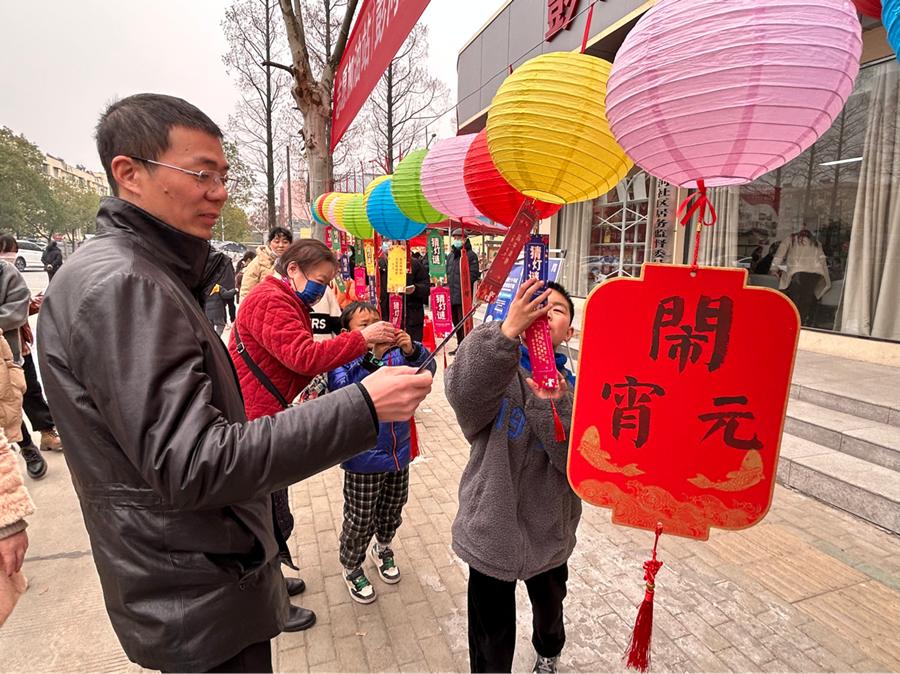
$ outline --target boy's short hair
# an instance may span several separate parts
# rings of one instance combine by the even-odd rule
[[[272,228],[269,232],[267,240],[270,244],[276,237],[281,236],[287,239],[289,243],[293,241],[293,236],[292,232],[288,229],[281,226],[277,226]]]
[[[362,311],[379,315],[377,308],[372,303],[360,301],[353,301],[345,307],[341,314],[340,319],[341,328],[344,330],[349,330],[350,321],[352,320],[353,316]]]
[[[221,130],[208,116],[193,105],[180,98],[160,94],[144,93],[130,96],[112,103],[102,115],[96,129],[96,137],[98,152],[113,195],[118,197],[119,187],[112,174],[111,162],[115,157],[121,155],[156,161],[169,147],[169,132],[176,126],[202,131],[218,139],[223,137]]]
[[[546,288],[554,290],[564,296],[568,305],[570,313],[570,326],[574,320],[574,314],[575,312],[574,303],[568,291],[560,284],[553,281],[546,282]]]

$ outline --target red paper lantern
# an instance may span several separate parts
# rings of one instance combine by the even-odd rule
[[[506,181],[495,166],[489,152],[487,141],[486,130],[481,130],[472,143],[465,158],[464,181],[469,197],[477,209],[488,218],[508,227],[513,222],[522,204],[527,198]],[[560,210],[561,205],[535,201],[536,206],[541,218],[549,217]]]
[[[878,19],[882,18],[882,4],[881,0],[853,0],[854,3],[858,11],[863,15]]]

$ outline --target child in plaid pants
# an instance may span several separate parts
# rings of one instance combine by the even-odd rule
[[[378,598],[362,567],[368,551],[380,579],[389,584],[400,582],[400,575],[390,545],[402,520],[402,510],[407,501],[409,484],[410,442],[410,422],[381,423],[376,446],[341,464],[344,471],[344,516],[340,542],[340,559],[349,593],[355,601],[367,604]],[[382,366],[419,366],[427,360],[430,354],[421,344],[412,341],[408,334],[401,332],[395,343],[377,345],[372,352],[330,372],[328,378],[331,391],[360,381]],[[375,307],[369,303],[353,302],[344,309],[341,318],[342,329],[346,331],[361,329],[381,319]],[[433,374],[435,367],[432,362],[430,368]],[[369,547],[374,535],[375,543]]]

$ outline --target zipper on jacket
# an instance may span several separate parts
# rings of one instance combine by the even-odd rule
[[[397,439],[395,431],[394,423],[391,423],[392,443],[392,454],[398,473],[401,469],[397,453]]]

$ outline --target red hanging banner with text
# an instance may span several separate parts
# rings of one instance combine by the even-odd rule
[[[477,299],[482,302],[489,303],[495,301],[508,276],[511,269],[526,243],[530,238],[535,225],[541,221],[540,215],[532,200],[526,200],[506,233],[502,244],[495,258],[478,288]],[[465,260],[465,255],[460,257]]]
[[[430,0],[363,0],[362,6],[356,19],[334,78],[331,150],[333,151],[367,99],[428,5]]]

